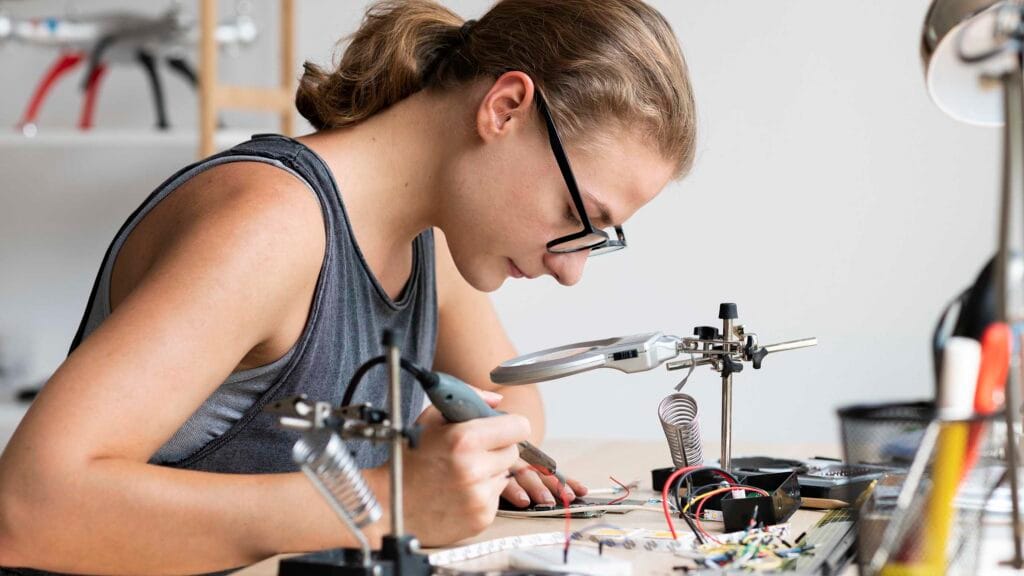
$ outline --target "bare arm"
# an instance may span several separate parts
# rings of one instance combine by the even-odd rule
[[[62,572],[115,574],[208,572],[248,564],[276,553],[315,550],[356,544],[302,474],[219,474],[171,469],[146,463],[151,456],[251,351],[280,340],[280,327],[298,311],[305,318],[323,257],[325,239],[319,207],[306,188],[285,173],[262,165],[233,164],[214,168],[185,185],[201,187],[183,202],[188,211],[173,220],[174,237],[165,243],[112,315],[65,361],[37,399],[0,459],[0,565],[33,567]],[[409,453],[404,490],[410,499],[425,502],[407,515],[407,525],[428,544],[440,545],[473,535],[494,519],[494,502],[506,483],[505,473],[516,462],[515,444],[529,435],[529,423],[520,416],[497,417],[487,424],[428,422],[419,447]],[[371,487],[385,507],[385,518],[366,531],[376,541],[387,525],[388,480],[386,468],[363,471]],[[227,167],[242,171],[223,178]],[[183,187],[175,195],[191,193]]]
[[[437,271],[439,299],[439,323],[437,349],[434,368],[454,375],[479,388],[500,393],[504,396],[496,408],[511,413],[524,415],[530,420],[532,442],[539,444],[544,437],[545,417],[542,399],[536,385],[498,386],[490,380],[490,371],[502,362],[516,356],[516,351],[505,332],[487,295],[472,288],[459,274],[445,243],[443,234],[436,232]],[[502,494],[505,499],[519,506],[525,506],[532,502],[553,504],[560,489],[558,481],[552,476],[541,477],[524,463],[520,461],[514,470],[515,478],[511,479]],[[568,481],[570,500],[587,493],[586,487],[571,477]]]
[[[262,185],[252,186],[243,181],[217,182],[215,169],[185,187],[211,185],[207,190],[180,189],[176,194],[195,192],[196,203],[176,236],[169,239],[144,276],[113,313],[60,367],[33,405],[0,460],[0,529],[10,557],[1,561],[56,570],[112,573],[205,571],[251,562],[277,549],[337,542],[338,526],[299,475],[240,476],[199,473],[148,465],[146,461],[253,348],[268,340],[299,297],[309,301],[323,255],[324,235],[318,204],[305,188],[281,171],[250,166],[250,171],[262,177]],[[278,517],[276,522],[256,522],[256,510],[266,506]]]

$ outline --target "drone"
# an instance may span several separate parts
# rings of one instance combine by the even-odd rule
[[[156,16],[124,11],[98,13],[87,16],[16,18],[0,12],[0,45],[8,40],[34,46],[59,49],[60,54],[39,81],[17,126],[27,137],[37,134],[36,122],[45,99],[59,79],[81,65],[86,69],[81,86],[84,96],[78,124],[80,130],[90,130],[93,125],[93,114],[101,82],[110,65],[138,64],[145,70],[153,97],[158,129],[169,130],[163,86],[156,65],[163,59],[170,71],[181,77],[195,90],[198,86],[198,76],[185,55],[198,41],[197,21],[184,15],[176,4]],[[252,44],[258,36],[258,27],[248,15],[243,2],[233,18],[222,22],[216,27],[215,38],[219,48],[234,51]]]

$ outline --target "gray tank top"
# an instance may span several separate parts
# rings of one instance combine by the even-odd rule
[[[383,328],[395,329],[401,336],[402,355],[425,367],[432,366],[436,339],[436,303],[433,236],[429,229],[415,239],[413,267],[409,280],[396,302],[389,297],[377,281],[357,245],[335,181],[327,165],[312,150],[297,141],[278,135],[262,134],[227,151],[185,168],[158,187],[121,227],[104,258],[72,350],[110,315],[109,287],[112,269],[118,253],[134,227],[161,201],[193,176],[220,164],[239,161],[262,162],[284,169],[305,183],[320,201],[326,232],[325,255],[306,326],[295,345],[282,357],[267,365],[234,373],[220,385],[151,458],[150,463],[195,470],[235,473],[259,473],[296,471],[290,453],[298,434],[277,429],[274,419],[260,411],[271,401],[302,393],[313,399],[339,403],[352,374],[366,360],[384,352],[379,342]],[[385,369],[376,368],[368,373],[353,400],[386,408]],[[349,446],[361,467],[379,466],[387,460],[387,446],[352,441]],[[423,401],[422,389],[403,374],[403,418],[415,418]]]
[[[233,148],[182,169],[154,190],[122,226],[105,254],[83,317],[71,347],[72,352],[110,313],[109,288],[114,259],[132,230],[153,207],[193,176],[218,164],[241,161],[263,162],[284,169],[305,182],[321,205],[326,235],[325,254],[306,325],[294,346],[281,358],[265,366],[232,374],[184,423],[174,436],[151,457],[150,463],[176,468],[225,473],[275,473],[297,471],[290,451],[299,434],[278,429],[275,419],[261,412],[265,404],[303,393],[311,399],[340,403],[352,373],[367,359],[382,354],[381,335],[385,327],[399,333],[402,355],[424,367],[432,367],[435,348],[437,321],[433,234],[429,229],[415,238],[412,274],[397,301],[391,299],[378,283],[357,245],[336,182],[325,162],[310,149],[297,141],[279,135],[261,134]],[[369,371],[352,400],[386,408],[387,388],[383,366]],[[388,447],[353,441],[347,444],[360,467],[375,467],[387,461]],[[403,417],[409,421],[417,416],[425,395],[407,374],[402,375]],[[26,568],[0,567],[0,575],[45,576],[53,573]]]

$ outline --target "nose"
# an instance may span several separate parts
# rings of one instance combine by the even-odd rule
[[[571,286],[577,283],[581,279],[587,258],[589,254],[588,250],[583,251],[560,254],[547,253],[544,258],[545,265],[559,283],[565,286]]]

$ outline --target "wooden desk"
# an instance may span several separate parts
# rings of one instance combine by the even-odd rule
[[[608,479],[609,473],[624,482],[639,480],[641,488],[649,490],[651,485],[650,469],[672,465],[665,441],[615,441],[555,440],[545,443],[544,449],[555,458],[563,472],[582,481],[591,487],[606,487],[612,484]],[[501,537],[563,530],[564,518],[512,519],[499,517],[488,529],[475,537],[457,544],[462,545]],[[824,445],[774,446],[743,444],[734,449],[736,455],[768,455],[780,457],[805,458],[816,456],[838,456],[838,447]],[[632,552],[619,549],[608,549],[605,553],[629,558],[634,561],[634,575],[679,575],[672,567],[682,562],[670,554]],[[665,520],[660,512],[633,511],[622,515],[606,515],[600,518],[573,520],[572,527],[577,530],[591,524],[608,522],[624,528],[665,528]],[[790,521],[793,536],[799,535],[820,518],[822,512],[799,510]],[[276,576],[279,557],[273,557],[236,573],[245,576]],[[476,560],[460,563],[459,567],[469,569],[492,569],[505,566],[505,554],[498,553]],[[718,446],[708,442],[705,446],[705,454],[717,454]],[[676,519],[677,529],[687,530],[685,523]],[[710,532],[716,523],[705,523]],[[856,574],[855,568],[849,568],[845,573]],[[406,502],[406,506],[415,506],[415,502]]]

